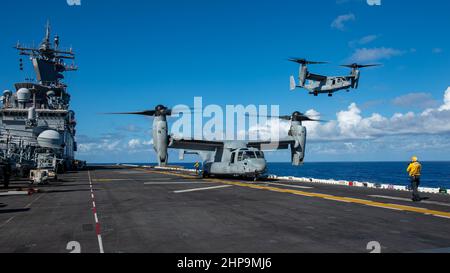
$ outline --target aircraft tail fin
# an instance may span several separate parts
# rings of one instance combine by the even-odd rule
[[[294,91],[295,90],[297,86],[296,83],[295,78],[296,77],[292,76],[290,78],[290,91]]]

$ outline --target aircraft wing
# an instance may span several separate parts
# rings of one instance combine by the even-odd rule
[[[327,77],[322,75],[315,74],[309,73],[307,77],[307,79],[315,81],[323,82],[327,80]]]
[[[263,151],[267,151],[282,150],[289,149],[291,145],[295,145],[296,141],[292,138],[287,138],[289,139],[283,139],[276,142],[274,141],[252,141],[248,143],[248,147],[256,148],[261,150]]]
[[[189,139],[180,138],[180,139],[171,137],[170,140],[168,148],[175,149],[187,150],[196,151],[205,151],[214,152],[224,147],[224,142],[214,141],[199,140]]]

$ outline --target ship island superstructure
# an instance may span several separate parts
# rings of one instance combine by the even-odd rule
[[[74,64],[68,65],[64,61],[69,60],[74,61],[75,55],[72,50],[59,50],[59,36],[55,36],[52,43],[50,26],[48,23],[45,36],[39,47],[25,47],[19,43],[14,47],[20,54],[20,69],[23,70],[23,58],[29,58],[32,63],[36,78],[30,81],[14,83],[15,93],[7,88],[1,97],[0,120],[0,156],[1,172],[4,180],[8,180],[11,175],[15,174],[25,177],[37,175],[34,171],[46,170],[39,182],[49,176],[53,177],[60,173],[74,168],[76,163],[75,156],[77,145],[75,140],[76,132],[76,123],[75,112],[70,109],[70,101],[71,97],[67,89],[67,85],[63,83],[64,72],[78,70]]]

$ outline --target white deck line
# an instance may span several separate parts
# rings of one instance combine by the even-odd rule
[[[413,202],[411,199],[405,198],[388,196],[376,195],[369,195],[369,197],[387,199],[400,201]],[[446,203],[439,202],[433,201],[428,201],[425,200],[420,202],[420,203],[427,204],[445,206],[450,207],[450,204]]]
[[[174,193],[186,193],[200,191],[210,190],[226,188],[230,187],[234,187],[231,185],[222,185],[224,186],[219,186],[203,188],[192,189],[184,190],[174,191]]]
[[[273,175],[269,175],[269,178],[273,179],[277,179],[281,181],[297,182],[326,184],[347,186],[354,187],[359,187],[368,188],[389,190],[402,191],[409,191],[405,186],[389,184],[377,183],[366,182],[356,181],[352,181],[325,179],[306,178],[296,177],[285,177]],[[419,192],[425,193],[440,194],[441,188],[432,188],[420,187]],[[155,167],[155,169],[166,170],[182,171],[191,172],[196,172],[196,170],[192,169],[177,168],[169,167]],[[450,189],[443,189],[449,194],[450,194]],[[149,167],[147,166],[139,166],[142,167]],[[128,166],[123,164],[122,166]]]

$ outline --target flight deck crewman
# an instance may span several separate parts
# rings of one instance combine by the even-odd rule
[[[197,176],[199,174],[200,164],[199,162],[196,162],[194,165],[196,172]]]
[[[419,202],[422,200],[419,194],[419,190],[418,189],[420,184],[420,180],[421,176],[422,166],[419,162],[417,157],[415,155],[413,158],[412,156],[412,161],[409,166],[408,165],[407,171],[410,177],[412,186],[413,194],[412,200],[415,202]]]

